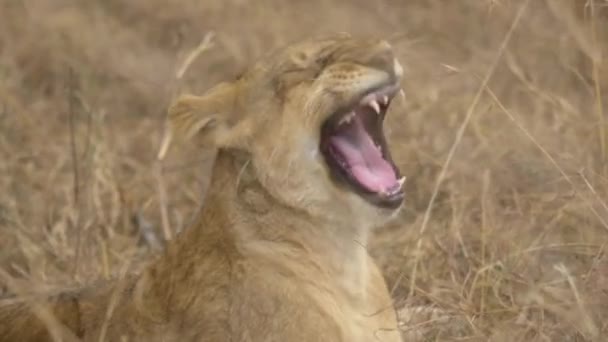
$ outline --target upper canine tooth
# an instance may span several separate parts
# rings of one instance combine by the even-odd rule
[[[367,104],[374,109],[377,114],[380,114],[380,107],[378,103],[374,100],[371,101]]]
[[[402,188],[406,179],[406,177],[404,176],[399,179],[397,181],[399,185],[399,188]]]

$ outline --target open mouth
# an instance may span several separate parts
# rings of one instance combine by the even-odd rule
[[[383,131],[383,122],[388,108],[399,87],[395,85],[391,85],[369,91],[351,105],[340,110],[333,114],[322,126],[320,148],[323,155],[334,179],[345,184],[365,199],[376,206],[393,209],[399,207],[404,198],[403,185],[406,177],[401,177],[400,172],[392,160]]]

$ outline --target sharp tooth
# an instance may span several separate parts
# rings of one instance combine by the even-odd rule
[[[373,109],[374,109],[377,114],[380,114],[380,107],[378,103],[374,100],[372,100],[367,104]]]
[[[388,96],[384,95],[382,98],[382,102],[384,105],[388,105]]]
[[[404,176],[397,180],[398,186],[397,188],[384,189],[380,191],[380,194],[383,196],[389,196],[398,192],[402,189],[406,178],[405,176]]]
[[[350,123],[352,120],[355,114],[356,113],[352,112],[346,115],[342,118],[341,119],[338,124],[340,125],[346,123]]]
[[[405,93],[403,89],[401,89],[399,93],[402,99],[405,101]]]
[[[406,179],[406,177],[404,176],[399,179],[397,181],[399,185],[400,190],[403,186]]]

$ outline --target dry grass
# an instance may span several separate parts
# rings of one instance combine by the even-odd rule
[[[608,61],[608,0],[540,0],[522,1],[510,0],[315,1],[160,1],[1,0],[0,5],[0,225],[0,294],[18,289],[36,292],[55,291],[119,274],[133,260],[147,257],[161,246],[162,237],[175,235],[202,202],[212,151],[174,150],[160,169],[154,160],[162,134],[162,119],[170,98],[184,89],[200,92],[218,81],[233,76],[268,49],[317,32],[342,31],[390,38],[406,68],[406,102],[396,105],[389,120],[394,154],[408,178],[408,205],[397,222],[378,233],[370,249],[382,265],[402,315],[404,334],[429,340],[488,341],[604,341],[608,335],[608,256],[608,117]],[[215,33],[213,46],[190,61],[185,75],[179,68],[210,31]]]

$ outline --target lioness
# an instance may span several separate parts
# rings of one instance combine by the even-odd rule
[[[218,149],[205,204],[193,224],[171,241],[163,255],[151,263],[142,274],[105,288],[62,297],[51,302],[55,317],[77,336],[88,341],[98,341],[100,336],[108,341],[366,341],[400,341],[395,312],[383,276],[364,248],[370,231],[394,216],[404,200],[403,179],[391,158],[383,132],[383,121],[391,101],[400,88],[402,69],[387,42],[351,38],[345,34],[303,41],[267,56],[234,81],[217,85],[202,96],[186,95],[180,97],[169,109],[168,121],[171,135],[176,138],[192,137]],[[0,308],[0,341],[41,341],[49,339],[46,327],[20,303]],[[54,335],[60,335],[66,332],[55,328]]]

